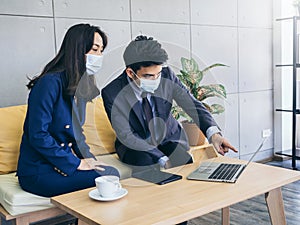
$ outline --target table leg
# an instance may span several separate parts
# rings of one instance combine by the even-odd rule
[[[222,208],[222,225],[230,225],[230,212],[229,207],[224,207],[226,208]]]
[[[267,205],[269,213],[270,218],[272,225],[286,225],[286,221],[285,216],[284,207],[282,195],[281,188],[277,188],[265,194],[265,198]]]

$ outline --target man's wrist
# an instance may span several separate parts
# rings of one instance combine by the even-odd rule
[[[222,136],[221,132],[217,126],[212,126],[208,128],[206,132],[206,136],[210,144],[212,141],[212,139],[211,141],[213,135],[218,133],[219,134]]]
[[[166,156],[161,157],[158,161],[158,162],[161,167],[165,167],[166,162],[170,159]]]

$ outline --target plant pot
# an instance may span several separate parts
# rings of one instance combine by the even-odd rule
[[[187,135],[189,141],[189,145],[192,146],[197,146],[205,144],[206,140],[206,138],[205,136],[195,123],[193,123],[186,121],[182,121],[181,123],[183,128],[185,131]]]

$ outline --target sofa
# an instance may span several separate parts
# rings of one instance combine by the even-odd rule
[[[50,202],[50,198],[41,197],[24,191],[20,188],[16,174],[17,162],[19,154],[19,147],[21,139],[24,119],[26,114],[27,105],[19,105],[0,108],[0,197],[0,214],[2,225],[11,224],[22,225],[66,214],[65,212],[53,206]],[[111,126],[104,109],[103,103],[101,98],[97,98],[93,102],[89,102],[87,106],[86,121],[83,127],[87,143],[90,147],[93,154],[102,161],[117,168],[119,170],[122,180],[131,176],[131,169],[120,162],[114,148],[114,141],[116,136]],[[199,158],[203,157],[207,158],[214,157],[215,152],[207,152],[207,155],[196,156]],[[194,146],[190,151],[194,156],[201,153]],[[205,151],[205,147],[200,148]]]
[[[27,105],[19,105],[17,106],[13,106],[0,108],[0,193],[0,202],[1,206],[0,211],[0,216],[2,216],[2,224],[6,220],[19,220],[20,215],[28,215],[32,218],[33,212],[44,211],[52,215],[64,213],[56,209],[50,202],[50,198],[41,197],[24,191],[20,188],[16,174],[17,162],[19,154],[19,147],[23,130],[23,125],[27,109]],[[119,170],[122,179],[126,178],[131,176],[131,169],[120,162],[114,149],[115,134],[110,124],[105,112],[102,100],[101,98],[96,98],[93,102],[89,102],[87,106],[87,113],[86,122],[83,127],[87,142],[91,149],[91,152],[106,163],[115,167]],[[27,219],[21,218],[24,222]],[[26,222],[21,224],[27,224]]]

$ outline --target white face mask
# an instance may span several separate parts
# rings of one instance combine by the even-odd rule
[[[100,55],[86,54],[86,71],[88,75],[93,75],[97,73],[102,68],[103,56],[104,55]]]
[[[145,79],[139,78],[135,73],[135,76],[139,79],[140,83],[140,85],[138,85],[141,90],[145,92],[154,93],[154,92],[159,86],[161,79],[161,74],[157,79],[153,80],[149,79]]]

